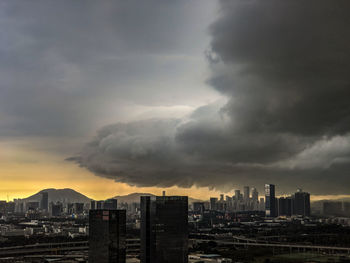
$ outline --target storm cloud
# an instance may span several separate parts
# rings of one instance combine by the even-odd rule
[[[102,128],[91,142],[87,144],[78,156],[71,159],[98,175],[137,186],[170,186],[177,185],[183,187],[197,186],[228,190],[249,184],[261,187],[263,183],[276,183],[280,190],[291,191],[300,186],[315,194],[348,194],[350,159],[350,50],[349,17],[348,12],[350,5],[349,1],[335,0],[284,1],[236,0],[232,1],[220,1],[220,15],[209,28],[211,43],[206,53],[211,72],[207,82],[228,99],[226,103],[213,103],[199,108],[185,118],[153,119],[112,125]]]
[[[101,1],[85,0],[69,1],[41,0],[35,1],[5,0],[0,3],[0,60],[0,136],[41,136],[76,138],[90,136],[95,132],[97,127],[121,120],[137,119],[138,115],[148,110],[155,111],[157,107],[169,108],[183,105],[192,108],[202,104],[215,92],[202,84],[201,76],[205,63],[201,52],[207,37],[202,27],[211,11],[210,1],[206,1],[200,6],[194,2],[184,1],[161,1],[157,0],[143,1]],[[188,90],[184,83],[192,85],[192,89]],[[199,39],[198,43],[192,42],[193,38]]]

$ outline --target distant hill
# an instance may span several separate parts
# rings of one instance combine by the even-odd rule
[[[41,201],[41,192],[48,192],[49,202],[54,202],[61,201],[59,202],[77,203],[75,202],[84,203],[90,203],[91,199],[84,195],[72,189],[67,188],[63,189],[57,189],[51,188],[47,189],[44,189],[35,194],[22,200],[29,201]],[[156,196],[149,193],[132,193],[127,195],[123,195],[112,197],[118,200],[119,203],[126,203],[130,204],[134,202],[140,202],[140,196]],[[196,199],[189,197],[189,203],[197,202],[201,202],[203,200]]]
[[[140,201],[140,197],[143,196],[155,196],[155,195],[148,193],[132,193],[127,195],[117,196],[113,197],[113,199],[117,199],[118,201],[118,203],[128,203],[128,204],[137,202],[138,204]],[[188,199],[189,203],[197,202],[201,202],[203,200],[196,199],[189,197]]]
[[[24,199],[24,200],[29,201],[40,201],[41,199],[41,193],[43,192],[47,192],[48,194],[49,202],[55,202],[59,201],[62,202],[64,201],[70,203],[90,203],[91,199],[80,193],[72,189],[67,188],[63,189],[57,189],[51,188],[49,189],[45,189],[35,194]]]

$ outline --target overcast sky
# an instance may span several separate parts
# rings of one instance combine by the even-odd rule
[[[18,181],[30,163],[38,163],[30,172],[40,174],[43,166],[51,165],[59,170],[64,166],[84,167],[66,176],[67,170],[61,170],[62,181],[76,178],[78,184],[84,184],[86,174],[91,178],[138,187],[200,187],[228,191],[249,184],[262,190],[263,183],[275,183],[279,193],[302,188],[314,194],[349,194],[350,148],[350,69],[349,0],[264,0],[242,0],[224,1],[202,0],[93,1],[85,0],[37,0],[29,1],[5,0],[0,3],[0,143],[3,147],[0,163],[11,162],[7,170],[0,170],[0,179]],[[47,181],[55,182],[55,175],[45,174]],[[4,186],[0,191],[10,190]]]

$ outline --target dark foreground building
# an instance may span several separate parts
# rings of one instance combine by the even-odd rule
[[[143,196],[141,198],[141,263],[188,263],[188,198],[184,196],[159,196],[155,197]]]
[[[266,216],[269,217],[276,217],[277,215],[277,205],[275,195],[275,185],[271,184],[265,184],[265,204]]]
[[[294,194],[293,199],[294,203],[293,212],[294,215],[306,216],[310,216],[310,194],[302,191],[301,189],[297,189],[299,190]]]
[[[126,234],[126,210],[90,210],[89,215],[89,263],[126,263],[126,242],[125,238]]]

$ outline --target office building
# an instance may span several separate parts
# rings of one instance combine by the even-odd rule
[[[116,210],[117,208],[117,199],[108,199],[104,201],[103,205],[103,209],[106,210]]]
[[[188,263],[188,198],[184,196],[158,196],[154,197],[146,196],[141,196],[141,263]]]
[[[244,186],[243,193],[243,198],[246,203],[249,202],[250,196],[250,187],[248,186]]]
[[[205,210],[204,203],[202,202],[194,202],[193,205],[193,210],[194,212],[202,214]]]
[[[106,210],[100,209],[98,210],[89,210],[89,263],[126,263],[126,210]]]
[[[265,206],[265,200],[262,196],[259,201],[259,210],[261,211],[265,211],[266,207]]]
[[[51,210],[50,212],[51,216],[56,217],[56,216],[60,216],[63,210],[63,206],[62,203],[58,202],[56,203],[51,203]]]
[[[293,196],[293,215],[308,216],[310,216],[310,194],[302,191],[303,190],[299,189],[298,190]]]
[[[292,198],[290,197],[282,197],[278,199],[278,216],[291,216],[293,211],[293,205]]]
[[[211,197],[210,200],[210,210],[217,210],[218,208],[218,204],[217,206],[218,200],[218,198]]]
[[[258,202],[259,194],[256,188],[252,188],[251,190],[252,196],[252,201],[254,202]]]
[[[40,202],[36,201],[29,201],[27,202],[26,203],[26,208],[27,212],[29,210],[38,210],[40,206]]]
[[[250,208],[253,210],[259,210],[259,194],[256,188],[252,188],[251,191],[251,204]]]
[[[48,212],[48,207],[49,203],[48,198],[48,192],[43,192],[41,193],[40,208],[42,210]]]
[[[101,210],[103,209],[104,205],[104,201],[102,200],[98,201],[96,201],[96,209]]]
[[[276,210],[276,206],[275,189],[275,185],[271,184],[265,184],[265,208],[266,216],[269,217],[273,217],[277,216]]]
[[[235,190],[235,196],[234,196],[236,201],[242,200],[241,199],[241,197],[240,190]]]
[[[84,203],[74,203],[73,210],[74,208],[74,213],[77,214],[83,214],[84,210]]]

